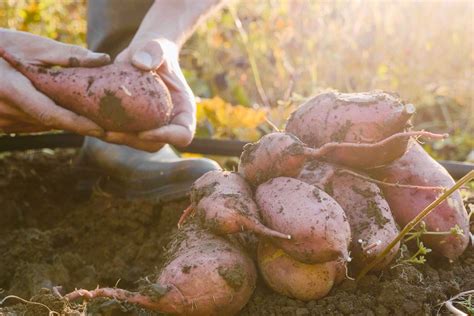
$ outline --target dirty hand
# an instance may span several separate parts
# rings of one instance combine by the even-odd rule
[[[167,143],[178,146],[185,146],[189,144],[193,137],[196,126],[196,107],[193,93],[190,88],[185,79],[178,62],[179,48],[175,43],[171,41],[153,34],[146,34],[146,36],[140,36],[140,39],[132,41],[129,47],[120,53],[116,58],[116,62],[128,62],[140,69],[145,70],[155,70],[160,76],[170,91],[173,107],[170,124],[159,128],[142,132],[138,134],[115,132],[107,132],[103,139],[106,141],[119,144],[124,144],[139,149],[151,152],[159,150],[163,145]]]
[[[0,58],[0,132],[12,133],[21,132],[34,132],[55,129],[68,130],[79,134],[98,137],[104,133],[103,129],[89,119],[85,118],[59,106],[52,100],[37,90],[27,78],[10,66],[7,62]],[[95,53],[79,46],[65,44],[43,37],[24,32],[2,29],[0,27],[0,47],[28,63],[38,65],[57,65],[66,67],[71,66],[93,67],[109,63],[110,59],[107,54]]]

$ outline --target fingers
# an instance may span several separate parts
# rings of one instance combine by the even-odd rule
[[[193,136],[193,132],[188,127],[180,125],[170,124],[154,130],[152,130],[143,132],[139,134],[139,139],[150,142],[157,142],[168,143],[180,147],[184,147],[188,145],[192,140]]]
[[[104,65],[110,63],[110,56],[106,54],[93,52],[83,47],[55,42],[54,49],[44,51],[36,56],[32,56],[39,62],[45,64],[57,65],[67,67],[94,67]]]
[[[132,64],[136,67],[140,69],[148,71],[157,69],[162,65],[164,58],[164,53],[160,43],[157,41],[149,41],[145,43],[145,44],[134,51],[131,60]]]
[[[30,63],[56,65],[68,67],[74,67],[78,66],[89,67],[104,65],[110,62],[110,58],[107,54],[99,53],[95,53],[85,48],[75,45],[66,44],[44,37],[25,32],[0,29],[0,46],[4,47],[12,54]]]
[[[149,141],[138,138],[137,135],[118,132],[107,132],[101,139],[107,142],[116,144],[125,145],[137,149],[153,153],[161,149],[165,144],[154,141]]]
[[[50,130],[50,128],[36,124],[37,125],[25,122],[19,122],[16,120],[4,119],[0,119],[0,133],[29,133],[46,131]]]
[[[4,83],[0,94],[23,112],[37,121],[39,125],[47,127],[50,129],[57,129],[68,130],[79,134],[97,137],[103,135],[103,129],[87,118],[80,116],[57,105],[50,99],[36,90],[28,79],[19,74],[7,76],[11,79]],[[23,120],[19,120],[21,123]]]

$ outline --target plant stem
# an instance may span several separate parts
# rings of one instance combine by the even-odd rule
[[[243,45],[247,53],[252,72],[254,78],[257,91],[261,99],[264,106],[268,107],[270,106],[268,98],[263,87],[260,75],[254,55],[252,51],[249,46],[248,35],[242,25],[242,23],[237,14],[232,6],[228,6],[229,11],[234,21],[234,23],[238,31],[243,43]]]
[[[449,196],[463,185],[473,179],[474,179],[474,170],[471,170],[469,173],[459,180],[449,189],[441,195],[434,201],[431,203],[423,210],[411,221],[410,221],[390,244],[370,263],[363,268],[360,272],[356,279],[357,282],[362,278],[376,265],[384,259],[384,258],[399,241],[400,241],[436,207],[444,201]]]

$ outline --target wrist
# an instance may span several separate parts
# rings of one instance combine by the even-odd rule
[[[209,14],[217,9],[225,1],[221,0],[176,0],[172,1],[166,0],[155,0],[143,20],[137,33],[138,37],[142,33],[152,33],[156,35],[156,38],[164,38],[174,43],[180,48],[197,27]]]

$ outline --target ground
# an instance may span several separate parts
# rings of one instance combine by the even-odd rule
[[[98,286],[117,286],[129,289],[136,288],[138,280],[152,273],[160,261],[160,253],[168,237],[175,227],[181,212],[189,202],[185,200],[161,205],[151,202],[132,202],[111,197],[97,190],[91,193],[86,190],[79,190],[78,181],[84,178],[84,172],[72,168],[77,150],[48,150],[0,154],[0,298],[11,294],[48,305],[52,309],[67,315],[78,315],[86,306],[80,304],[68,306],[46,289],[60,284],[66,292],[76,288],[94,288]],[[352,281],[346,280],[323,299],[306,303],[281,296],[272,292],[259,280],[255,293],[240,315],[416,315],[447,314],[441,302],[462,291],[474,289],[474,249],[471,245],[464,255],[454,263],[432,256],[425,265],[401,265],[378,274],[370,274],[357,285]],[[104,299],[86,305],[90,315],[155,315],[130,305],[120,305],[116,302]],[[41,305],[21,304],[15,299],[9,299],[0,311],[0,315],[48,315],[47,309]]]

